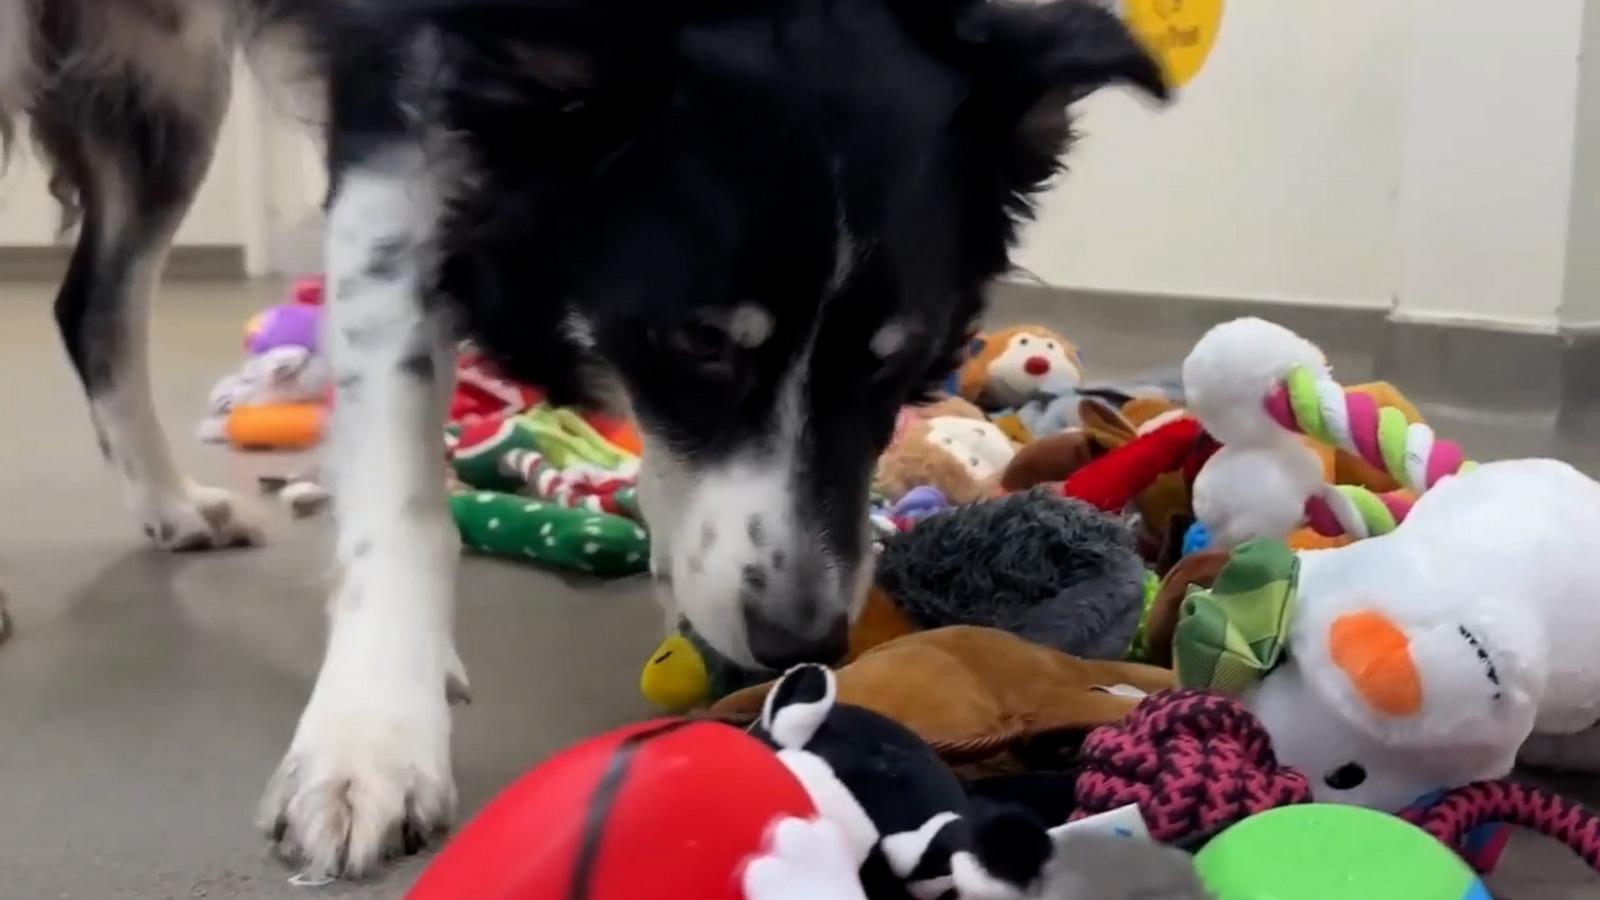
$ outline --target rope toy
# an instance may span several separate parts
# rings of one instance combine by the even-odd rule
[[[1232,698],[1206,690],[1171,690],[1151,695],[1120,723],[1095,729],[1085,740],[1080,753],[1080,772],[1075,785],[1076,819],[1137,804],[1153,840],[1182,844],[1204,840],[1250,815],[1285,805],[1312,802],[1311,786],[1304,775],[1277,763],[1268,734],[1252,714]]]
[[[1470,833],[1484,825],[1499,823],[1527,828],[1560,842],[1569,848],[1594,870],[1600,873],[1600,817],[1580,804],[1539,788],[1507,781],[1496,780],[1475,783],[1449,791],[1432,804],[1405,815],[1407,819],[1452,848],[1461,848]]]
[[[1409,421],[1400,409],[1379,406],[1371,396],[1347,390],[1337,382],[1304,367],[1294,367],[1264,400],[1265,410],[1274,421],[1287,430],[1357,456],[1386,473],[1418,496],[1448,477],[1475,467],[1456,442],[1438,437],[1427,423]],[[1415,500],[1403,492],[1377,493],[1357,485],[1326,485],[1306,501],[1306,519],[1315,532],[1328,537],[1347,535],[1359,539],[1392,532],[1404,519]]]

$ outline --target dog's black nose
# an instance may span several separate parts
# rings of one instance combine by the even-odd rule
[[[790,621],[756,606],[746,606],[745,613],[748,643],[753,657],[761,666],[774,671],[783,671],[797,664],[809,662],[831,664],[840,662],[847,650],[850,621],[845,613],[822,613]]]

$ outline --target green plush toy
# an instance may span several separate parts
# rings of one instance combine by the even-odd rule
[[[625,518],[494,491],[467,491],[451,496],[451,508],[464,544],[474,550],[495,555],[525,559],[604,576],[631,575],[647,570],[650,541],[643,527]]]
[[[464,545],[479,552],[528,560],[603,576],[632,575],[648,569],[648,536],[638,519],[632,484],[636,458],[612,445],[573,410],[542,405],[517,415],[475,423],[451,434],[451,464],[457,480],[473,489],[455,493],[450,502]]]

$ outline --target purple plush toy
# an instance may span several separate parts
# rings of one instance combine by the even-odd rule
[[[253,355],[258,355],[274,348],[286,346],[296,346],[303,347],[315,353],[317,349],[320,317],[320,307],[298,304],[285,304],[272,307],[255,316],[246,327],[246,350]]]

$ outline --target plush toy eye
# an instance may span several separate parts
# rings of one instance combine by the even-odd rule
[[[1029,346],[1030,342],[1029,338],[1025,337],[1021,337],[1019,340],[1019,344],[1022,346]]]
[[[1358,763],[1349,762],[1331,771],[1324,776],[1324,781],[1327,786],[1335,790],[1344,791],[1352,790],[1365,782],[1367,775],[1365,768]]]
[[[1053,351],[1057,348],[1053,341],[1046,341],[1046,349]]]

